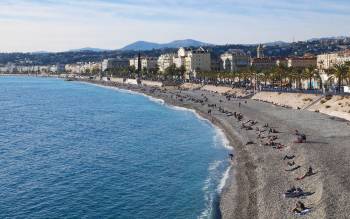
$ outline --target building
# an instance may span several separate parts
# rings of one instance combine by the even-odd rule
[[[257,58],[264,58],[265,57],[264,54],[264,46],[261,44],[259,44],[257,48]]]
[[[57,73],[64,73],[65,71],[65,65],[61,64],[58,64],[50,66],[49,67],[48,71],[50,72]]]
[[[250,64],[250,58],[241,50],[229,50],[220,56],[222,63],[222,68],[224,71],[228,71],[232,72],[237,71],[248,68]]]
[[[188,53],[185,49],[186,48],[180,47],[177,53],[177,57],[176,55],[173,59],[173,63],[177,66],[175,67],[180,68],[181,66],[185,66],[185,59]]]
[[[157,63],[158,59],[154,57],[137,57],[129,60],[129,64],[130,66],[134,66],[136,70],[149,69],[153,69],[157,68]],[[141,63],[140,65],[139,63],[139,58]],[[141,67],[141,69],[138,68]]]
[[[302,68],[315,67],[316,69],[317,63],[317,57],[293,57],[288,59],[288,67]]]
[[[186,72],[190,74],[195,77],[196,76],[196,72],[201,71],[210,71],[211,69],[211,57],[209,51],[208,51],[201,47],[201,48],[195,50],[191,50],[187,52],[187,56],[185,58],[185,66]]]
[[[166,69],[170,66],[174,64],[175,59],[175,55],[173,54],[164,54],[160,56],[157,61],[157,64],[160,72],[165,72],[165,68]],[[181,65],[180,66],[181,68]]]
[[[348,62],[350,62],[350,50],[346,50],[339,52],[336,61],[337,64],[344,64]]]
[[[211,71],[218,72],[223,70],[223,63],[220,56],[211,55]]]
[[[145,57],[147,58],[142,58],[141,61],[141,68],[144,69],[156,69],[157,67],[157,63],[158,59],[154,57]]]
[[[109,69],[118,68],[127,68],[129,65],[129,60],[125,59],[117,58],[112,58],[108,59],[104,59],[102,63],[102,71],[105,71]]]
[[[288,58],[278,58],[276,61],[276,66],[282,66],[287,67],[288,65]]]
[[[326,54],[318,55],[317,58],[317,68],[321,70],[326,70],[332,68],[336,63],[337,65],[338,53],[329,53],[331,54]]]
[[[263,70],[270,69],[276,67],[277,61],[275,58],[252,58],[251,61],[251,67],[258,70]]]

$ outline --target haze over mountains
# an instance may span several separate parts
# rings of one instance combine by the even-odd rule
[[[167,43],[159,43],[144,41],[137,41],[119,49],[106,49],[87,47],[82,48],[78,49],[72,49],[64,52],[103,52],[115,50],[122,51],[150,51],[156,49],[170,49],[182,47],[189,47],[212,46],[219,46],[216,44],[212,44],[192,39],[186,39],[182,40],[177,40]],[[320,40],[343,39],[348,38],[345,36],[333,36],[329,37],[312,38],[304,41],[305,42],[310,42]],[[282,47],[287,46],[292,43],[283,41],[274,41],[272,42],[264,42],[263,44],[267,46],[278,46]],[[41,51],[36,51],[31,54],[40,54],[51,53],[53,52]],[[258,43],[253,43],[251,44],[226,44],[229,45],[245,45],[249,46],[258,45]]]
[[[122,51],[130,50],[132,51],[139,50],[143,50],[143,51],[147,50],[160,49],[169,48],[188,47],[210,46],[211,44],[191,39],[187,39],[183,40],[177,40],[167,43],[158,43],[143,41],[138,41],[121,48]]]

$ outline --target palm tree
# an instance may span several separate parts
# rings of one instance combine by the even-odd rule
[[[316,72],[315,68],[311,67],[308,67],[303,70],[303,74],[304,78],[308,79],[309,81],[309,89],[313,89],[312,82],[312,78],[313,80],[316,74]]]
[[[338,87],[337,89],[339,93],[344,78],[348,78],[347,77],[349,73],[349,67],[345,64],[337,64],[331,69],[326,73],[331,77],[329,78],[336,78],[338,81]]]

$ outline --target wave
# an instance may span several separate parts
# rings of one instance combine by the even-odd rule
[[[107,89],[114,90],[124,93],[136,95],[143,96],[149,99],[150,101],[158,103],[162,105],[165,104],[165,101],[162,99],[155,98],[151,96],[147,95],[143,93],[138,92],[129,90],[116,87],[114,87],[102,85],[92,83],[84,82],[79,82],[82,83],[92,85],[103,88]]]
[[[198,218],[202,219],[211,218],[215,217],[215,216],[219,210],[220,193],[224,187],[229,176],[229,173],[232,166],[226,167],[229,164],[223,160],[217,160],[210,164],[208,168],[209,173],[206,180],[204,181],[204,185],[202,189],[204,193],[205,208],[202,212]],[[226,169],[224,172],[221,170]]]
[[[223,174],[219,184],[217,188],[218,193],[221,193],[223,188],[225,187],[227,180],[229,177],[229,173],[231,169],[231,166],[229,166],[225,171]]]

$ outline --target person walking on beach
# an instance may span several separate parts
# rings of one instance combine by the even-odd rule
[[[241,102],[239,102],[239,109],[241,106]]]
[[[230,160],[232,161],[233,159],[233,154],[231,153],[229,153]]]

